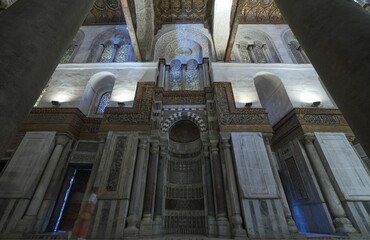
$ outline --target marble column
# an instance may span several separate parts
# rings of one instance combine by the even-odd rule
[[[19,224],[18,230],[23,232],[33,228],[34,222],[36,219],[39,210],[43,201],[45,194],[53,176],[55,172],[55,169],[62,154],[65,145],[69,142],[69,138],[65,136],[56,136],[56,145],[46,167],[40,181],[39,182],[35,192],[29,205],[25,215]]]
[[[158,153],[159,151],[158,142],[151,142],[150,153],[148,167],[148,171],[145,191],[144,200],[143,218],[141,227],[142,229],[142,233],[151,235],[152,233],[151,228],[153,219],[153,215],[155,196],[156,188],[156,184],[158,165],[158,160],[159,158]]]
[[[204,192],[206,193],[207,202],[208,216],[208,235],[214,236],[217,235],[217,228],[215,214],[214,195],[212,182],[212,172],[210,160],[209,145],[208,143],[203,142],[204,156],[204,175],[206,184],[205,185],[206,188]]]
[[[298,231],[296,224],[292,216],[285,194],[281,180],[279,174],[279,168],[276,160],[273,154],[270,143],[271,139],[271,137],[265,137],[264,139],[267,152],[272,170],[275,180],[279,190],[281,202],[283,207],[284,214],[288,224],[289,231],[293,233],[297,233]]]
[[[232,235],[236,238],[244,238],[248,235],[245,230],[242,226],[243,221],[242,220],[240,206],[239,198],[233,163],[232,155],[230,147],[229,138],[222,138],[222,146],[224,151],[226,171],[227,183],[228,188],[230,196],[231,213],[232,229]]]
[[[287,22],[303,48],[321,79],[363,146],[367,154],[370,155],[370,127],[368,114],[370,111],[370,70],[369,66],[370,58],[370,51],[367,51],[370,40],[370,14],[353,1],[333,0],[277,0],[275,1]]]
[[[138,150],[137,160],[135,168],[133,185],[130,200],[129,215],[128,213],[127,222],[128,226],[124,231],[124,236],[137,236],[139,232],[138,225],[140,218],[139,214],[140,212],[140,199],[141,194],[144,189],[142,189],[142,182],[145,175],[144,170],[146,151],[148,140],[144,138],[141,138],[139,143]]]
[[[70,44],[95,0],[79,0],[77,5],[75,0],[60,0],[56,1],[34,0],[22,1],[18,1],[5,11],[0,14],[0,50],[1,54],[0,59],[0,108],[2,112],[0,116],[0,157],[4,154],[16,132],[19,125],[27,116],[58,64],[60,59]]]
[[[307,134],[302,140],[305,149],[317,179],[333,219],[333,222],[336,232],[341,233],[353,233],[357,232],[350,221],[346,216],[345,211],[337,194],[333,186],[317,151],[313,143],[315,137]]]
[[[160,156],[158,165],[157,184],[155,196],[155,200],[154,217],[155,226],[153,230],[154,234],[160,234],[162,230],[162,216],[163,196],[164,180],[165,168],[168,154],[167,150],[167,146],[166,144],[162,142],[160,146]]]
[[[218,141],[214,140],[210,140],[211,147],[210,145],[211,155],[211,169],[212,167],[214,189],[216,198],[216,206],[218,230],[218,234],[222,236],[226,236],[230,234],[230,228],[229,223],[227,217],[227,208],[225,194],[224,183],[223,179],[221,159],[219,154]]]

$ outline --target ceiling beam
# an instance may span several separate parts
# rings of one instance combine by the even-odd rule
[[[140,51],[139,43],[138,42],[136,33],[135,28],[133,22],[132,16],[127,0],[120,0],[122,8],[122,9],[125,19],[128,29],[129,34],[131,39],[131,42],[136,58],[137,61],[142,61],[142,57]]]
[[[230,31],[230,24],[231,26],[230,18],[230,14],[232,10],[232,4],[234,0],[214,0],[213,18],[212,22],[213,24],[212,28],[213,32],[213,40],[215,48],[217,60],[219,61],[223,61],[225,57],[225,51],[227,47]]]
[[[245,4],[246,0],[234,0],[233,3],[231,13],[231,30],[226,50],[224,61],[226,62],[230,62],[231,58],[232,50],[234,45],[237,32],[241,16],[244,4]]]

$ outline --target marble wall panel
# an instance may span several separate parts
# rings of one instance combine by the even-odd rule
[[[56,132],[27,132],[13,157],[8,164],[0,178],[0,198],[28,198],[32,197],[33,192],[49,159],[55,143],[54,141]]]
[[[303,147],[301,145],[297,139],[288,143],[284,146],[278,149],[278,153],[281,169],[280,174],[290,209],[299,231],[305,232],[328,233],[334,233],[334,230],[329,212],[325,203],[318,184]]]
[[[283,211],[282,210],[282,205],[280,199],[242,199],[242,213],[245,220],[244,224],[246,229],[248,233],[249,238],[256,239],[286,239],[289,233],[288,228]]]
[[[138,141],[137,137],[137,133],[121,132],[109,132],[108,140],[104,149],[101,162],[102,169],[102,177],[99,192],[101,193],[98,198],[111,199],[130,199],[131,187],[133,179],[134,170],[136,159],[137,145]]]
[[[346,202],[344,203],[345,209],[348,214],[348,216],[356,228],[362,233],[363,237],[367,239],[370,238],[370,202],[366,201],[367,202]]]
[[[231,136],[235,160],[235,164],[237,177],[241,191],[240,194],[242,198],[279,198],[277,186],[274,179],[267,153],[261,133],[232,133]]]
[[[326,166],[328,172],[332,179],[334,184],[339,192],[342,200],[357,200],[370,201],[370,177],[365,168],[361,160],[354,150],[354,149],[349,142],[344,133],[328,133],[316,132],[315,135],[316,138],[315,145],[322,157]]]

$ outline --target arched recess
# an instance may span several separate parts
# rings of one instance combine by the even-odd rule
[[[284,117],[287,113],[293,109],[293,106],[285,88],[282,82],[279,77],[271,73],[265,72],[259,72],[254,77],[254,82],[262,107],[264,107],[267,112],[270,123],[274,125],[275,124]]]
[[[196,59],[198,63],[201,63],[203,58],[203,53],[202,46],[198,43],[192,40],[186,39],[181,41],[175,40],[168,44],[165,49],[165,56],[166,62],[170,62],[173,60],[180,60],[182,64],[186,64],[190,59]]]
[[[184,63],[190,59],[200,59],[199,55],[201,54],[202,58],[207,58],[214,59],[213,55],[214,50],[211,43],[211,39],[203,32],[199,29],[193,27],[183,26],[176,26],[176,28],[170,30],[164,33],[159,32],[156,38],[155,42],[154,61],[158,61],[159,58],[165,58],[168,65],[173,59],[180,59]],[[188,57],[184,58],[180,55],[187,55]]]
[[[286,47],[289,54],[294,63],[301,64],[305,64],[310,63],[310,61],[307,56],[305,52],[296,38],[293,33],[290,29],[286,29],[282,34],[282,38],[285,46]]]
[[[113,73],[107,72],[101,72],[92,76],[88,82],[85,88],[84,92],[80,101],[79,108],[85,115],[92,117],[101,116],[98,112],[99,103],[105,93],[112,92],[113,88],[116,78]]]
[[[208,131],[205,123],[201,117],[194,113],[190,112],[177,112],[172,115],[165,120],[162,125],[162,131],[164,132],[168,132],[171,127],[177,122],[183,120],[189,120],[193,122],[197,125],[200,130],[201,133]]]
[[[234,47],[234,53],[236,62],[255,63],[278,63],[282,62],[274,43],[270,38],[265,32],[247,27],[241,27],[238,31]]]
[[[71,43],[60,60],[60,64],[64,64],[73,62],[74,58],[76,55],[84,39],[85,35],[83,31],[81,30],[79,30]]]
[[[90,52],[86,62],[90,63],[91,62],[122,62],[135,61],[135,55],[133,51],[129,34],[127,29],[122,26],[117,26],[119,27],[112,28],[103,32],[96,36],[91,45],[89,49]],[[122,55],[121,50],[125,50],[125,54],[127,55],[124,60],[120,59],[120,54]]]

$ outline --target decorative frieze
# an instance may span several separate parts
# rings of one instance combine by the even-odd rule
[[[291,111],[283,118],[278,123],[273,126],[275,132],[273,138],[274,144],[282,144],[296,137],[301,136],[306,133],[319,132],[344,132],[353,135],[352,132],[342,114],[338,109],[309,108],[296,108]]]
[[[235,108],[235,102],[234,97],[232,91],[231,83],[224,83],[218,82],[214,84],[214,88],[215,100],[218,118],[219,125],[237,125],[242,128],[246,128],[246,125],[260,125],[261,127],[259,130],[265,132],[271,132],[272,130],[267,117],[267,114],[264,109],[260,108]],[[254,127],[255,131],[259,131]]]

